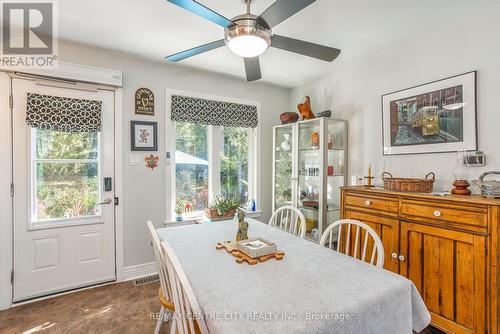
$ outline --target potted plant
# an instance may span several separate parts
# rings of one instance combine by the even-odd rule
[[[177,200],[176,203],[175,211],[176,215],[176,221],[181,221],[183,220],[184,206],[184,201],[180,200]]]
[[[229,218],[234,216],[235,212],[239,209],[243,209],[246,200],[243,195],[237,194],[225,194],[220,196],[216,196],[212,204],[207,208],[205,208],[205,213],[208,219],[224,218]]]

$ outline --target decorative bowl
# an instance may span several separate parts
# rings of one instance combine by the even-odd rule
[[[297,122],[299,118],[299,114],[294,112],[285,112],[281,114],[280,115],[280,120],[282,123],[283,124],[287,124]]]

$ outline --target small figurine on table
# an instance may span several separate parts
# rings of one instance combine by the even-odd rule
[[[238,213],[238,229],[236,237],[236,241],[245,240],[249,239],[248,238],[248,233],[247,235],[248,230],[248,226],[249,224],[244,220],[245,216],[245,214],[243,210],[239,210]]]

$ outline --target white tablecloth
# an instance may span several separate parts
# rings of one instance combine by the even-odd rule
[[[246,333],[262,334],[267,333],[345,333],[360,334],[364,333],[397,334],[412,333],[412,329],[419,332],[430,323],[430,315],[413,283],[401,276],[356,260],[251,219],[246,219],[249,223],[249,237],[261,237],[277,243],[279,249],[287,253],[282,261],[271,260],[252,266],[236,263],[234,258],[223,250],[215,250],[215,243],[234,239],[238,227],[231,221],[159,229],[161,239],[167,241],[174,251],[183,267],[206,318],[207,324],[211,333],[239,334]]]

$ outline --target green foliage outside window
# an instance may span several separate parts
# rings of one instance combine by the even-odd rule
[[[248,194],[248,158],[249,132],[247,128],[224,127],[223,132],[223,149],[221,153],[221,164],[220,168],[221,172],[221,190],[223,193],[240,194]]]
[[[176,166],[175,170],[176,176],[176,187],[175,191],[176,195],[176,212],[179,216],[184,213],[189,213],[193,211],[202,211],[208,204],[208,165],[204,164],[182,163],[176,159]],[[176,122],[176,151],[182,152],[194,159],[197,158],[208,162],[208,138],[206,125],[183,122]]]
[[[99,137],[97,133],[71,133],[48,130],[34,129],[35,141],[35,156],[36,162],[34,171],[36,182],[36,219],[65,218],[97,214],[96,204],[98,199],[98,154],[98,147]],[[67,159],[71,161],[61,161]]]
[[[245,128],[227,127],[222,128],[214,127],[214,131],[221,131],[220,164],[220,193],[225,194],[235,194],[248,195],[248,160],[249,130]],[[209,166],[205,164],[191,164],[179,163],[176,158],[176,214],[187,213],[191,210],[200,211],[208,206],[208,172]],[[208,126],[184,122],[176,122],[176,150],[195,158],[201,159],[208,162]]]

